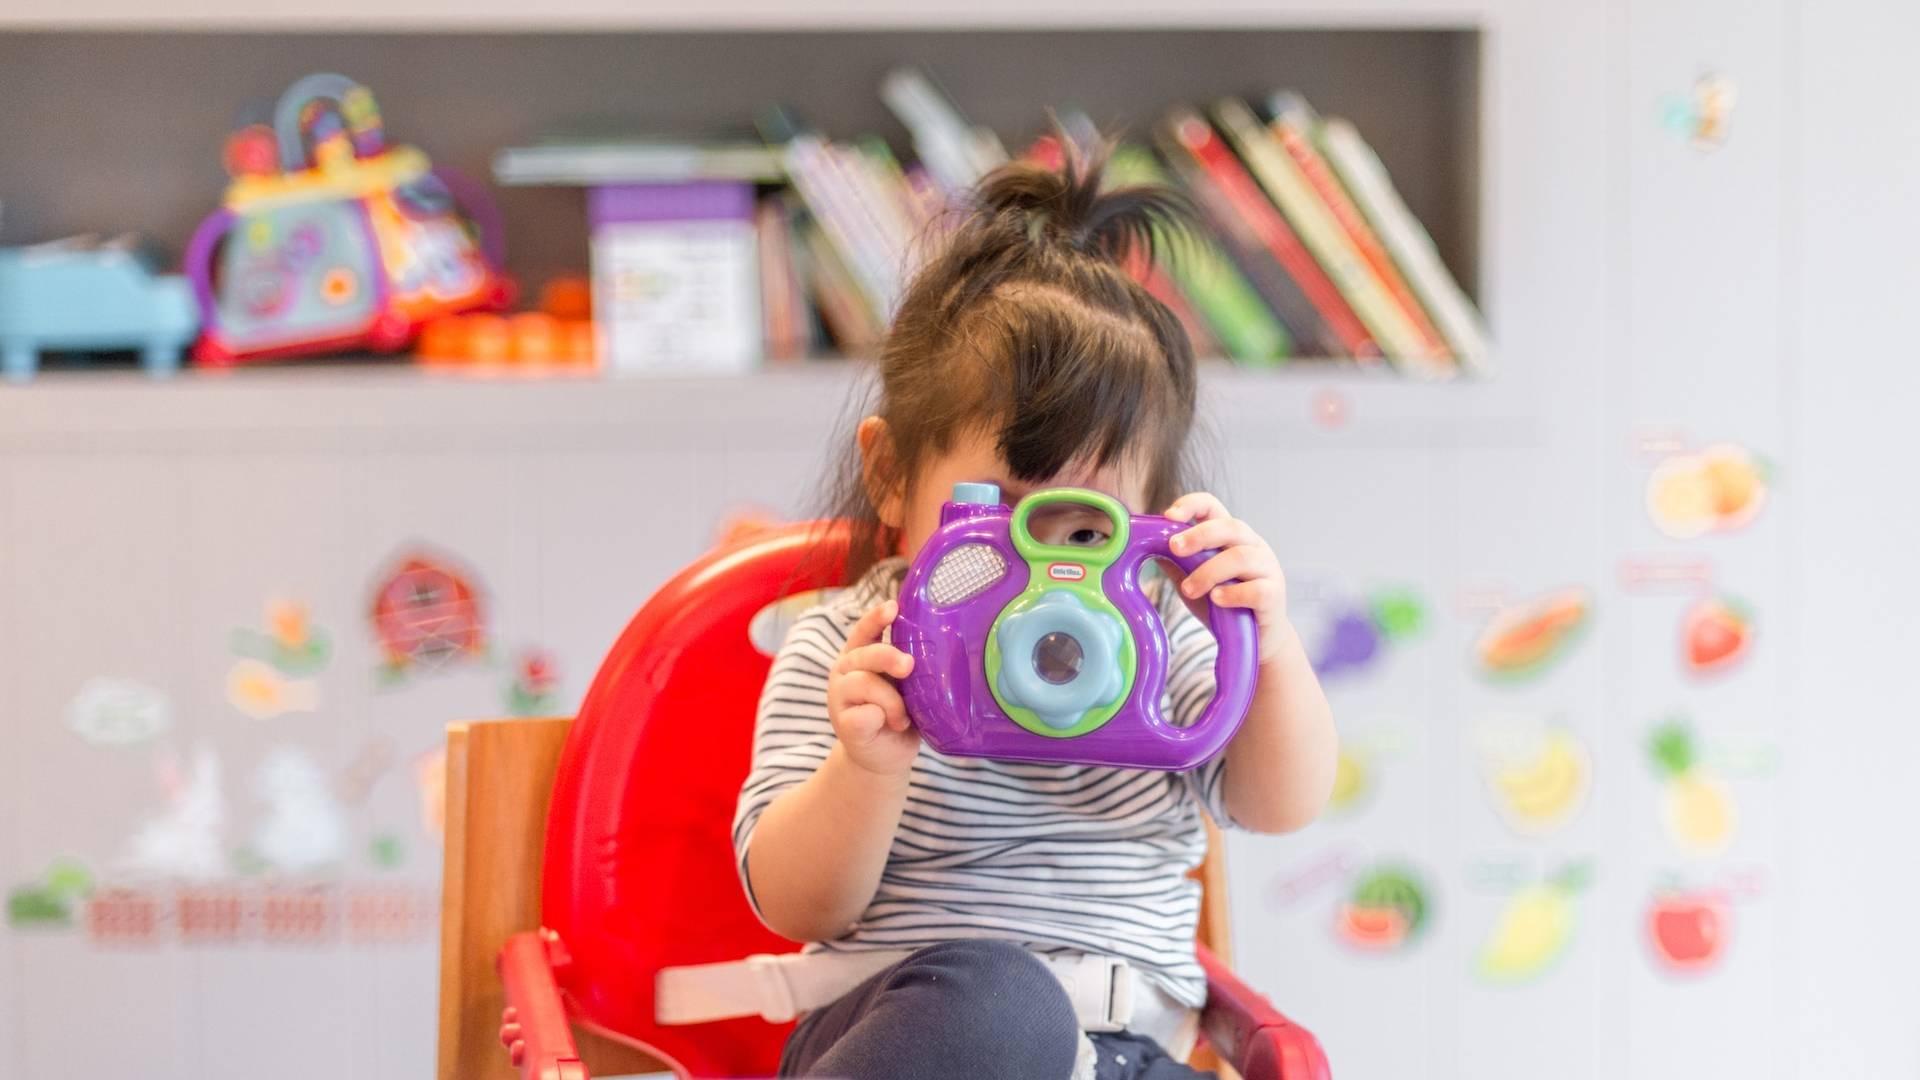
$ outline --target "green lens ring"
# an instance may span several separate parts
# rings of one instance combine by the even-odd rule
[[[1011,540],[1018,553],[1031,564],[1052,561],[1074,562],[1103,567],[1112,564],[1125,550],[1129,539],[1130,514],[1118,500],[1097,491],[1074,488],[1058,488],[1033,493],[1022,499],[1014,511],[1010,527]],[[1103,512],[1114,525],[1109,541],[1097,547],[1043,544],[1033,538],[1028,528],[1028,518],[1036,508],[1057,504],[1071,504],[1088,506]]]

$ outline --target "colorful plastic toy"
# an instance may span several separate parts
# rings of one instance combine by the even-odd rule
[[[516,366],[526,373],[575,372],[593,369],[597,363],[596,328],[592,321],[589,286],[584,279],[564,278],[550,282],[541,290],[540,309],[507,316],[489,313],[441,316],[423,325],[414,352],[420,364],[438,367],[492,369],[503,365]]]
[[[1036,492],[1009,509],[993,484],[960,484],[942,510],[942,524],[905,575],[891,641],[916,661],[902,688],[908,712],[924,738],[942,754],[1174,770],[1192,768],[1222,751],[1243,720],[1255,684],[1256,628],[1250,611],[1210,607],[1210,626],[1219,644],[1214,697],[1194,724],[1173,726],[1161,712],[1169,657],[1164,627],[1139,582],[1149,559],[1162,558],[1190,572],[1217,552],[1175,556],[1167,542],[1189,526],[1158,516],[1131,516],[1119,502],[1099,492],[1068,488]],[[1096,547],[1043,544],[1028,529],[1034,510],[1073,503],[1100,510],[1113,523],[1109,540]]]
[[[470,861],[525,843],[514,797],[547,816],[544,842],[532,840],[532,853],[542,862],[540,901],[526,906],[528,922],[496,954],[507,1006],[497,1035],[522,1080],[587,1080],[574,1026],[646,1050],[679,1077],[765,1077],[774,1075],[791,1022],[749,1017],[689,1024],[663,1023],[655,1006],[661,971],[797,949],[759,924],[745,896],[729,836],[735,803],[750,763],[756,702],[772,659],[754,646],[750,629],[761,612],[796,594],[841,584],[848,542],[844,530],[797,523],[708,554],[663,585],[631,621],[600,667],[554,767],[521,736],[496,742],[501,757],[529,757],[528,785],[456,792],[449,813],[485,806],[485,820],[451,823],[450,836],[481,827],[497,831],[449,850],[449,889],[470,881],[471,910],[454,894],[447,911],[454,949],[443,952],[442,1046],[441,1077],[480,1075],[491,1062],[465,1052],[472,1015],[499,1001],[494,983],[478,980],[462,931],[479,925],[486,955],[496,948],[488,919],[520,885]],[[1328,1080],[1327,1060],[1316,1039],[1245,983],[1202,943],[1196,952],[1209,980],[1202,1027],[1211,1048],[1248,1080]],[[1202,878],[1208,891],[1226,887],[1217,847]],[[1222,942],[1225,925],[1202,926],[1203,941]]]
[[[194,336],[200,321],[185,279],[154,274],[151,267],[127,244],[95,245],[71,241],[0,251],[0,368],[9,380],[25,380],[36,371],[41,351],[79,351],[138,350],[146,370],[158,376],[177,370],[182,351]]]
[[[375,100],[367,89],[339,75],[321,74],[296,82],[277,103],[274,127],[245,127],[231,138],[225,159],[232,179],[223,205],[196,229],[185,258],[205,323],[194,357],[211,365],[354,348],[390,351],[406,346],[422,323],[440,315],[505,307],[514,290],[503,274],[502,230],[496,212],[481,190],[446,170],[435,169],[417,148],[386,146]]]

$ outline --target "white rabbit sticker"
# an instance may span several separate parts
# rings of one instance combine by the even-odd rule
[[[121,861],[122,868],[131,875],[202,881],[222,876],[229,867],[223,841],[227,810],[221,787],[221,764],[210,746],[198,746],[184,776],[171,756],[162,759],[162,784],[167,794],[168,808],[136,830],[128,853]]]
[[[345,858],[348,829],[346,815],[329,776],[306,751],[289,745],[271,749],[253,776],[254,793],[267,804],[267,817],[252,831],[251,851],[276,871],[292,875],[310,874],[339,868]]]

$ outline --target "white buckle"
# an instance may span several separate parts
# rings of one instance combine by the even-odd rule
[[[798,1014],[791,988],[782,965],[782,957],[774,954],[757,954],[747,958],[746,965],[755,985],[755,995],[760,1007],[760,1015],[770,1023],[783,1023],[794,1019]]]
[[[1101,957],[1107,962],[1107,1020],[1117,1030],[1124,1030],[1133,1018],[1133,992],[1134,984],[1129,966],[1125,960],[1115,957]]]
[[[1124,959],[1094,954],[1050,957],[1048,965],[1067,993],[1083,1031],[1108,1032],[1124,1030],[1134,1017],[1133,980],[1130,967]]]

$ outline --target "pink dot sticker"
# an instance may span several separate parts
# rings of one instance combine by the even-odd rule
[[[1320,426],[1329,430],[1343,427],[1349,418],[1350,408],[1347,398],[1335,389],[1327,388],[1319,391],[1314,396],[1311,407],[1314,421]]]

